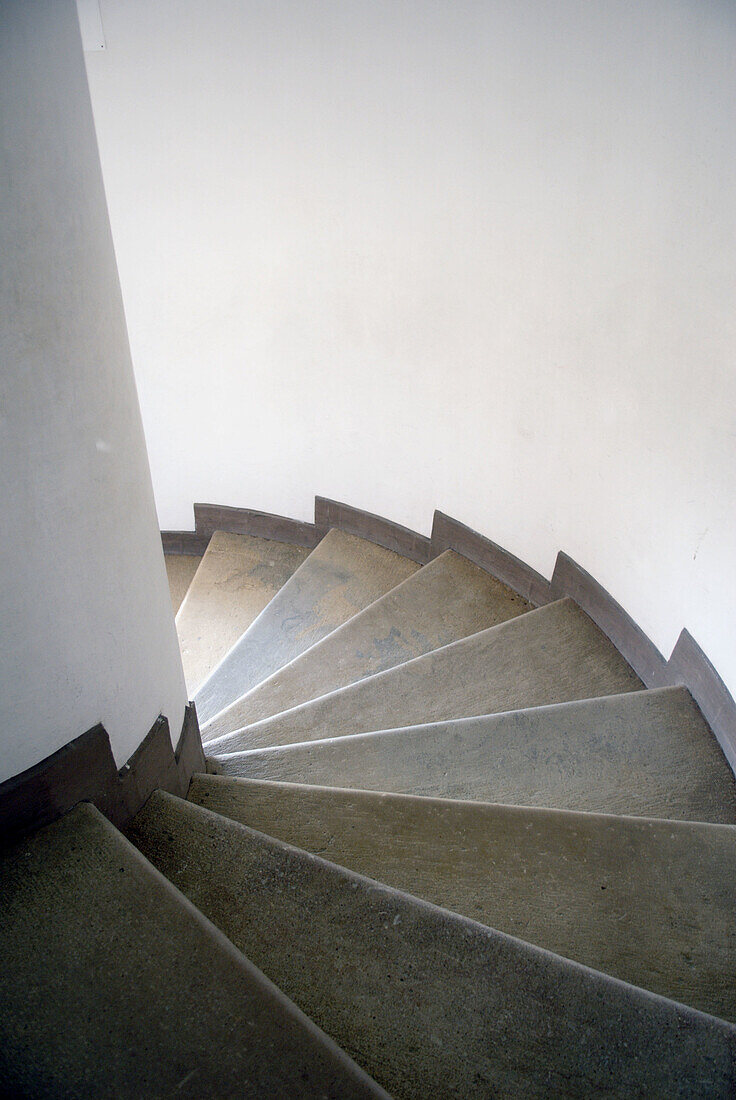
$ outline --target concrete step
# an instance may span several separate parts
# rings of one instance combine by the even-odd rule
[[[300,566],[200,687],[195,696],[199,718],[203,723],[331,632],[358,612],[418,570],[418,564],[369,541],[332,529]]]
[[[177,615],[176,622],[187,686],[191,697],[269,602],[310,554],[307,548],[239,534],[215,531]]]
[[[397,1100],[508,1097],[678,1097],[731,1096],[736,1086],[736,1028],[614,980],[361,876],[165,794],[157,792],[135,820],[132,835],[144,854]]]
[[[530,610],[532,606],[506,586],[453,550],[448,550],[393,589],[211,720],[203,732],[204,738],[211,738],[255,722],[385,670]]]
[[[221,762],[227,775],[249,778],[523,805],[725,823],[736,823],[736,782],[727,761],[686,688],[668,687],[505,713],[248,751],[231,755]]]
[[[283,713],[210,741],[207,751],[216,755],[244,750],[507,711],[642,689],[641,681],[591,619],[571,599],[564,599],[530,612]]]
[[[192,580],[201,561],[201,556],[178,554],[165,554],[165,561],[171,597],[173,612],[177,613]]]
[[[92,806],[83,804],[63,818],[0,856],[1,907],[0,911],[0,1089],[6,1097],[86,1097],[139,1100],[143,1097],[223,1098],[304,1097],[383,1097],[387,1096],[108,823]]]
[[[205,776],[194,777],[188,798],[202,806],[372,878],[622,980],[729,1020],[736,1019],[736,826],[559,811]]]

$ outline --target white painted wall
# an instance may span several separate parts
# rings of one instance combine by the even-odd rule
[[[0,781],[26,769],[100,721],[108,730],[118,766],[128,759],[161,712],[167,716],[175,739],[181,730],[186,696],[167,584],[97,152],[74,0],[0,0],[0,503]]]
[[[186,0],[100,0],[107,51],[86,56],[93,104],[161,524],[191,528],[193,499],[254,507],[309,519],[314,492],[342,499],[427,532],[436,506],[472,525],[549,575],[558,549],[566,549],[616,596],[667,655],[686,624],[736,692],[736,202],[736,6],[724,0]]]

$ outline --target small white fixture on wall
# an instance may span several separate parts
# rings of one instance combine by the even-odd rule
[[[100,51],[106,48],[99,3],[99,0],[77,0],[77,9],[84,52]]]

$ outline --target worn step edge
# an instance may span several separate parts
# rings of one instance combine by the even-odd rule
[[[129,868],[135,882],[158,895],[156,909],[159,921],[168,918],[194,927],[196,941],[228,960],[231,973],[240,975],[244,1000],[238,1011],[245,1011],[245,999],[258,1003],[256,1015],[266,1012],[280,1016],[279,1043],[292,1042],[295,1061],[301,1065],[287,1079],[277,1075],[273,1080],[274,1095],[287,1095],[281,1090],[288,1087],[290,1095],[324,1097],[326,1088],[335,1100],[341,1098],[347,1088],[349,1096],[387,1098],[387,1094],[261,971],[239,951],[237,947],[123,835],[92,805],[82,802],[60,820],[2,852],[3,860],[31,851],[45,840],[45,836],[73,827],[74,837],[92,836],[95,849],[108,854],[97,857]],[[224,1067],[228,1043],[213,1051],[211,1042],[204,1044],[220,1088],[227,1087],[227,1095],[255,1095],[249,1086],[248,1048],[240,1048],[229,1055],[230,1068]],[[9,1027],[0,1057],[6,1086],[12,1069],[10,1058],[14,1022],[6,999],[0,1030]],[[262,1032],[263,1049],[251,1048],[250,1062],[262,1066],[273,1050],[266,1031]],[[200,1061],[193,1067],[197,1070],[196,1095],[203,1095],[202,1088],[208,1088],[205,1065]],[[116,1082],[114,1093],[104,1090],[96,1095],[136,1096],[142,1093],[127,1091],[132,1082]],[[32,1053],[25,1035],[29,1029],[21,1024],[17,1041],[25,1059]],[[127,1025],[125,1043],[135,1042],[135,1025]],[[47,1066],[43,1096],[51,1084],[47,1075],[54,1072],[55,1065]],[[183,1096],[196,1094],[184,1087],[191,1074],[178,1084]],[[3,945],[12,960],[12,941],[6,935]],[[159,1054],[157,1069],[163,1082],[165,1065]],[[68,1019],[59,1019],[60,1032],[70,1025]],[[288,1048],[282,1050],[278,1068],[288,1056]],[[233,1026],[222,1036],[232,1042]],[[169,1077],[178,1072],[174,1063],[169,1068]],[[61,1081],[56,1082],[61,1094],[67,1095]],[[122,960],[123,973],[130,963],[127,957]],[[195,967],[199,964],[195,953],[190,964]],[[104,983],[107,974],[99,973],[99,982]],[[17,1067],[25,1075],[27,1065]],[[80,963],[74,958],[71,970]],[[297,1081],[306,1083],[303,1092]],[[145,1050],[145,1036],[139,1036]],[[45,959],[47,967],[54,960]],[[12,975],[12,965],[5,970]]]
[[[355,614],[418,569],[416,564],[390,550],[335,529],[328,532],[242,634],[199,687],[194,697],[203,721],[208,721],[216,714]],[[332,607],[329,625],[325,625],[325,603]],[[297,619],[299,630],[294,630]]]
[[[175,619],[188,691],[191,697],[238,640],[304,561],[309,552],[306,548],[229,532],[215,531],[177,612]]]
[[[591,575],[562,551],[558,553],[552,581],[548,581],[528,565],[489,539],[442,512],[436,512],[427,556],[428,560],[449,547],[457,550],[499,579],[504,580],[535,605],[542,605],[563,595],[573,595],[608,636],[649,688],[666,684],[684,684],[696,700],[722,748],[732,770],[736,775],[736,701],[705,653],[685,627],[682,631],[669,659],[665,658],[624,609]],[[196,505],[194,509],[212,509],[208,530],[216,513],[219,527],[280,538],[280,525],[299,526],[298,522],[244,509],[219,508],[207,505]],[[162,532],[165,552],[203,554],[209,536],[186,532]],[[335,518],[362,517],[363,529],[375,536],[371,516],[358,509],[322,498],[315,498],[315,513],[321,513],[321,501],[336,508]],[[252,523],[227,526],[230,513],[238,513],[267,520],[265,527],[253,528]],[[308,545],[314,545],[325,531],[315,525],[305,524],[312,532]],[[409,543],[427,538],[408,530]],[[393,537],[397,524],[374,517],[388,525]],[[290,535],[285,541],[299,541]],[[208,526],[197,523],[198,530]]]
[[[455,551],[448,550],[411,575],[211,718],[203,729],[203,737],[211,739],[284,711],[421,656],[531,610],[531,605],[506,585]],[[412,633],[422,639],[423,649],[412,654],[393,654],[386,648],[387,638],[380,636],[381,648],[379,653],[377,630],[396,620],[397,613],[399,621],[398,633],[404,645]],[[469,596],[458,600],[454,611],[437,598],[437,585],[441,594],[443,585],[450,587],[463,585],[465,592],[476,596],[475,606]],[[480,609],[475,611],[473,628],[467,630],[470,606],[482,607],[484,622],[476,624],[481,617]],[[330,680],[314,687],[318,668],[324,669]],[[367,668],[371,653],[375,665],[380,655],[382,667]],[[423,631],[430,627],[435,633],[432,645]],[[358,670],[358,651],[364,663]],[[437,640],[437,631],[444,633],[444,640]],[[423,619],[422,627],[416,631],[417,622]],[[306,675],[310,686],[303,686]],[[345,668],[346,654],[350,671]]]
[[[288,959],[284,959],[278,927],[269,938],[263,927],[250,929],[249,950],[261,950],[264,968],[281,966],[279,978],[313,1013],[321,1010],[322,1022],[396,1097],[519,1095],[595,1095],[634,1096],[727,1095],[736,1083],[736,1028],[726,1022],[601,973],[357,873],[198,806],[161,794],[153,798],[136,821],[137,840],[150,848],[157,832],[170,853],[169,873],[178,856],[182,877],[192,872],[186,823],[202,829],[212,853],[193,886],[201,902],[206,891],[234,939],[249,940],[238,896],[258,899],[256,923],[267,908],[286,904],[281,916],[291,930]],[[173,853],[172,813],[183,821],[178,853]],[[336,949],[350,959],[348,971],[335,968],[331,953]],[[249,875],[245,861],[252,850],[265,859]],[[265,916],[265,928],[276,925],[274,908]],[[374,1004],[381,1004],[381,1014],[371,1015]]]
[[[731,917],[736,906],[736,825],[574,811],[211,776],[194,777],[189,800],[370,876],[624,980],[736,1022],[736,928]]]
[[[736,820],[736,782],[721,749],[686,688],[677,686],[569,702],[502,713],[241,751],[211,759],[214,770],[227,776],[458,799],[734,824]]]
[[[499,679],[497,667],[493,666],[495,692],[498,700],[502,681],[507,698],[491,711],[487,699],[475,702],[476,709],[472,710],[464,702],[461,713],[458,699],[454,701],[455,714],[436,713],[445,709],[447,695],[429,697],[420,685],[398,691],[401,699],[421,697],[423,710],[414,721],[404,719],[406,715],[389,716],[398,719],[395,726],[421,724],[489,713],[497,713],[582,698],[644,689],[644,685],[608,639],[573,600],[565,598],[466,637],[256,723],[203,741],[210,755],[323,738],[330,735],[320,729],[319,721],[342,722],[347,720],[339,708],[368,698],[371,709],[375,710],[375,700],[370,699],[371,692],[384,697],[387,689],[401,687],[402,677],[430,679],[434,688],[438,668],[446,675],[453,674],[453,666],[466,667],[469,653],[474,661],[487,660],[489,646],[497,662],[512,652],[515,664],[512,672]],[[581,644],[584,640],[596,645],[595,674],[589,667],[586,691],[580,686],[563,694],[558,689],[560,670],[570,660],[569,643]],[[517,680],[508,678],[518,672],[521,660],[548,684],[538,699],[512,699]],[[571,633],[562,656],[548,656],[555,647],[546,645],[545,636],[550,633],[557,641],[563,629]],[[473,687],[488,683],[488,674],[474,669]],[[609,685],[616,678],[616,686],[607,691],[602,682],[594,683],[606,667],[604,679]],[[309,726],[312,737],[300,736],[302,725],[313,723],[316,715],[316,728]],[[345,730],[345,735],[367,731],[365,724]],[[373,714],[359,721],[383,721],[382,716]],[[368,730],[389,728],[383,725],[370,724]],[[537,664],[529,664],[532,652],[536,652]],[[534,687],[538,697],[541,690],[538,682]],[[467,678],[462,685],[466,690],[470,684]],[[529,685],[525,684],[524,692],[528,697]]]

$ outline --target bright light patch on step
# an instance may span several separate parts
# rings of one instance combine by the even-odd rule
[[[96,448],[98,452],[105,453],[111,453],[112,449],[111,445],[102,439],[98,439],[95,443]]]
[[[103,30],[99,4],[99,0],[77,0],[77,8],[83,47],[85,52],[105,50],[106,46]]]

